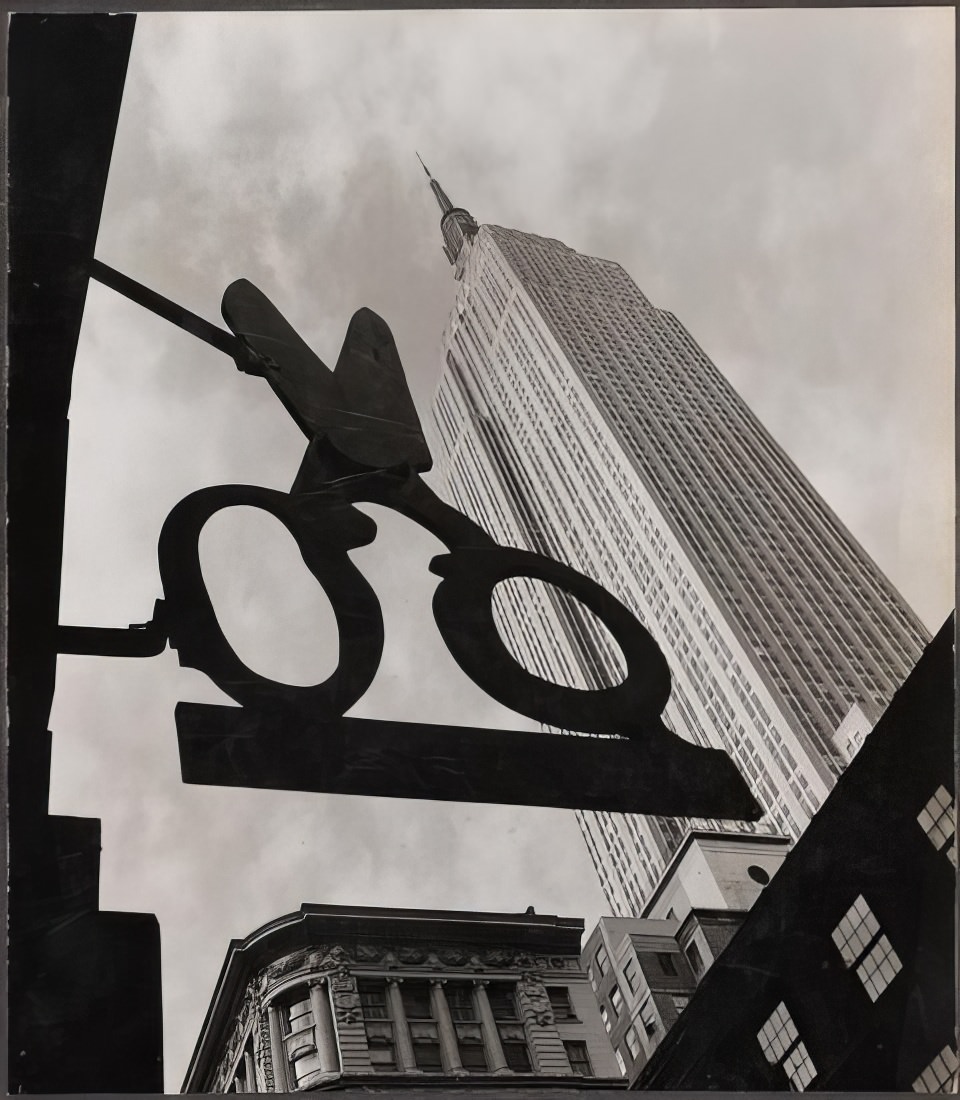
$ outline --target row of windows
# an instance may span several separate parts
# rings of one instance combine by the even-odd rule
[[[398,984],[405,1025],[409,1028],[416,1068],[423,1072],[439,1074],[443,1069],[434,1002],[428,981],[408,980]],[[390,1002],[385,979],[359,979],[358,989],[372,1063],[376,1072],[393,1072],[397,1070],[395,1034]],[[490,1066],[480,1027],[481,1018],[473,983],[448,981],[444,983],[443,994],[456,1031],[460,1062],[467,1072],[487,1072]],[[515,984],[507,982],[489,982],[484,988],[508,1068],[516,1072],[531,1072],[531,1061],[517,1007]],[[549,986],[547,992],[555,1019],[562,1023],[579,1023],[567,987]],[[564,1043],[573,1072],[590,1076],[592,1072],[585,1042],[565,1039]]]
[[[405,1025],[409,1030],[416,1070],[427,1073],[441,1073],[444,1069],[434,1002],[428,981],[406,979],[398,985]],[[358,988],[372,1065],[376,1072],[395,1072],[398,1068],[393,1016],[385,979],[359,979]],[[488,1072],[488,1059],[479,1025],[479,1016],[473,986],[468,982],[446,982],[443,987],[443,994],[456,1031],[458,1055],[463,1068],[469,1072]],[[508,1068],[516,1072],[531,1072],[532,1067],[522,1025],[519,1021],[514,983],[492,982],[486,988],[487,998],[499,1032],[500,1042]]]
[[[862,893],[857,896],[832,933],[832,939],[847,969],[855,972],[871,1001],[876,1002],[902,969],[901,961]],[[818,1073],[813,1061],[784,1002],[780,1002],[759,1031],[757,1039],[770,1065],[781,1064],[795,1091],[804,1091]]]

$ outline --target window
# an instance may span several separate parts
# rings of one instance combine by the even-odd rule
[[[615,1049],[614,1051],[616,1059],[621,1075],[626,1076],[627,1072],[625,1061],[619,1049]]]
[[[611,1030],[611,1023],[609,1013],[605,1005],[600,1005],[600,1014],[606,1030],[609,1034]]]
[[[514,986],[510,983],[502,982],[492,982],[487,988],[488,1000],[495,1020],[514,1020],[518,1018],[516,1007]]]
[[[598,948],[595,957],[596,968],[598,974],[602,979],[609,967],[609,961],[605,950],[602,946]]]
[[[408,1019],[432,1019],[429,986],[427,982],[405,980],[400,987],[403,1006],[405,1014]]]
[[[564,1046],[573,1074],[583,1076],[592,1076],[593,1072],[589,1058],[586,1043],[582,1041],[564,1041]]]
[[[648,1035],[652,1035],[656,1033],[658,1021],[656,1010],[649,995],[644,1001],[640,1008],[640,1018],[645,1030]]]
[[[368,1037],[368,1048],[373,1072],[393,1072],[397,1070],[394,1045],[391,1038],[383,1035]]]
[[[386,987],[384,981],[366,980],[358,980],[358,989],[364,1020],[384,1020],[389,1018],[386,997]]]
[[[442,1063],[439,1043],[436,1039],[420,1038],[414,1038],[412,1042],[415,1062],[417,1069],[430,1073],[442,1073]]]
[[[568,987],[556,987],[548,986],[547,992],[553,1013],[557,1020],[576,1020],[577,1016],[573,1010]]]
[[[635,1027],[630,1027],[626,1033],[625,1038],[626,1044],[632,1058],[636,1059],[640,1053],[641,1045],[640,1039]]]
[[[477,1020],[474,1004],[471,985],[467,983],[449,983],[445,989],[447,1001],[451,1016],[454,1021],[473,1021]]]
[[[902,964],[886,935],[882,934],[879,923],[863,896],[859,895],[831,935],[848,969],[855,969],[871,1000],[875,1002],[901,969]]]
[[[696,943],[691,942],[686,949],[686,954],[695,975],[699,977],[703,973],[705,968],[702,956]]]
[[[678,1015],[682,1012],[689,1002],[689,996],[683,995],[674,995],[672,999],[675,1009]]]
[[[313,1025],[313,1017],[309,997],[289,1005],[284,1013],[285,1033],[290,1035]]]
[[[309,1075],[321,1067],[314,1034],[314,1021],[310,997],[306,998],[292,1001],[283,1009],[281,1017],[284,1031],[284,1043],[290,1068],[298,1088]],[[302,998],[305,990],[301,989],[292,995]]]
[[[515,1040],[502,1040],[502,1046],[508,1067],[515,1072],[531,1072],[532,1068],[526,1043]]]
[[[458,1047],[462,1066],[470,1072],[486,1072],[488,1068],[482,1040],[478,1037],[458,1037]]]
[[[629,989],[632,993],[636,993],[638,979],[635,964],[635,960],[631,958],[627,962],[623,969],[624,978]]]
[[[945,787],[941,785],[918,816],[917,820],[936,849],[941,851],[947,848],[947,854],[953,864],[957,866],[957,853],[955,839],[955,811],[952,798]]]
[[[617,985],[614,985],[610,994],[610,1003],[614,1013],[619,1016],[623,1001],[622,995]]]
[[[772,1065],[781,1065],[786,1073],[794,1090],[803,1092],[816,1075],[816,1070],[792,1019],[784,1003],[781,1002],[763,1026],[757,1036],[766,1060]]]
[[[678,972],[674,958],[671,953],[657,953],[656,957],[660,968],[663,974],[670,976],[676,976]]]
[[[923,1093],[955,1093],[957,1086],[958,1058],[956,1051],[947,1044],[917,1079],[913,1083],[912,1088],[914,1092]]]

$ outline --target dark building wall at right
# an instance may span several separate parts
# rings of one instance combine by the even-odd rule
[[[954,616],[950,616],[857,755],[724,952],[707,973],[688,1006],[631,1087],[642,1089],[742,1089],[951,1091],[951,1074],[956,1074],[955,945],[956,856],[954,758]]]

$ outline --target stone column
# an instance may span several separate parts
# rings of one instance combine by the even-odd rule
[[[245,1050],[243,1055],[245,1075],[245,1091],[249,1093],[253,1093],[257,1092],[257,1086],[255,1069],[252,1055],[249,1050]]]
[[[271,1003],[267,1008],[269,1024],[271,1055],[274,1079],[274,1092],[287,1092],[292,1091],[289,1069],[283,1037],[283,1031],[279,1009]]]
[[[311,1005],[314,1021],[315,1037],[321,1072],[337,1072],[341,1068],[330,1001],[325,980],[310,981],[309,989]]]
[[[473,983],[473,997],[481,1027],[486,1055],[490,1071],[499,1074],[510,1073],[500,1038],[499,1031],[488,998],[486,988],[488,982],[477,978]]]
[[[395,1051],[398,1069],[403,1072],[416,1071],[416,1063],[410,1030],[407,1022],[399,984],[402,979],[388,978],[386,982],[387,997],[393,1028]]]
[[[460,1059],[456,1032],[443,989],[443,979],[430,979],[430,996],[433,1015],[438,1027],[442,1065],[445,1072],[458,1075],[465,1073]]]

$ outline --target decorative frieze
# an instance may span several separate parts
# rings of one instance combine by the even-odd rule
[[[571,956],[533,955],[499,946],[479,945],[447,945],[432,949],[414,945],[371,941],[348,948],[340,944],[322,945],[293,952],[265,968],[260,974],[259,988],[262,993],[279,980],[300,970],[321,974],[349,964],[378,965],[390,968],[462,969],[466,971],[523,969],[528,970],[576,970],[580,968],[579,958]]]

